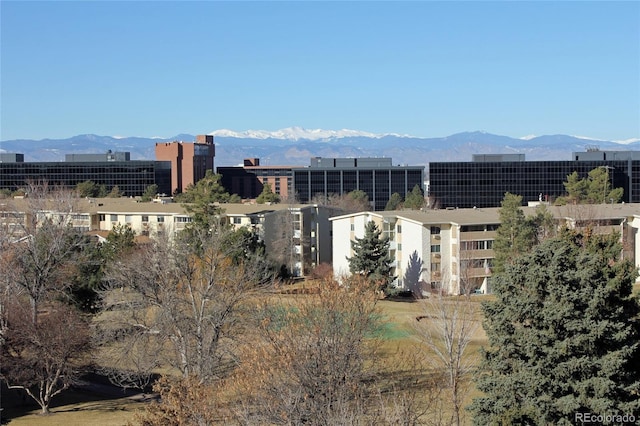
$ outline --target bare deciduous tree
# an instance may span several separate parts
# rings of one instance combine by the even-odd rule
[[[266,303],[261,311],[263,319],[256,335],[257,340],[248,350],[244,361],[251,369],[241,369],[237,381],[243,383],[244,406],[240,413],[243,423],[252,424],[365,424],[365,413],[372,408],[368,404],[372,389],[373,365],[379,345],[375,335],[381,320],[376,304],[376,293],[374,288],[363,280],[352,279],[344,288],[332,281],[323,282],[317,292],[296,301],[295,305]]]
[[[317,194],[311,199],[311,203],[332,207],[345,213],[352,213],[366,211],[370,211],[372,207],[366,195],[363,191],[353,191],[350,193],[341,195],[333,193],[327,195],[323,194]]]
[[[260,259],[250,256],[240,259],[235,258],[229,253],[238,253],[238,248],[229,247],[228,228],[221,227],[211,230],[194,230],[188,239],[178,238],[174,243],[161,239],[140,249],[118,264],[108,273],[110,285],[104,296],[104,310],[97,320],[100,345],[135,344],[140,349],[125,367],[139,366],[149,370],[155,366],[149,358],[158,360],[160,364],[173,367],[185,377],[194,375],[202,380],[214,379],[225,360],[234,360],[234,341],[243,331],[242,315],[243,303],[271,282],[265,278],[264,263]],[[151,353],[147,348],[155,348]]]
[[[57,301],[63,299],[71,284],[69,277],[74,273],[79,252],[86,242],[81,233],[73,228],[73,211],[77,200],[71,192],[49,187],[46,183],[30,183],[26,191],[27,199],[9,200],[4,207],[1,217],[0,283],[2,287],[0,306],[0,319],[2,331],[2,376],[10,388],[22,389],[40,405],[43,413],[47,413],[52,398],[67,388],[74,380],[77,374],[78,360],[88,349],[89,333],[87,324],[75,310]]]
[[[11,219],[12,227],[11,241],[5,244],[5,251],[9,251],[0,264],[0,275],[11,276],[11,284],[18,292],[28,295],[32,308],[32,321],[36,323],[39,304],[46,300],[50,295],[63,293],[72,284],[68,278],[73,272],[74,267],[73,263],[79,252],[87,241],[72,225],[72,214],[77,201],[72,192],[49,187],[45,184],[37,185],[31,184],[28,191],[29,197],[12,206],[11,212],[4,212],[5,219]]]
[[[451,408],[451,415],[449,424],[459,425],[464,423],[464,399],[469,389],[470,380],[478,360],[477,355],[469,351],[469,345],[474,338],[479,327],[479,315],[477,303],[473,302],[468,294],[460,296],[447,297],[441,292],[432,293],[430,298],[425,301],[425,314],[416,326],[421,344],[425,345],[428,350],[427,355],[432,365],[444,375],[446,387],[449,395],[448,401]]]
[[[219,414],[220,410],[218,403],[220,399],[216,387],[206,383],[194,376],[180,378],[163,377],[154,385],[154,389],[160,396],[160,401],[152,403],[146,407],[144,412],[136,415],[137,422],[142,426],[175,426],[186,425],[205,426],[225,423]]]
[[[267,252],[270,258],[279,265],[284,266],[288,274],[295,275],[298,255],[295,253],[297,243],[301,243],[300,229],[296,234],[296,221],[294,216],[296,213],[290,209],[275,213],[274,226],[270,229],[264,231],[269,233],[270,246]],[[297,225],[301,224],[298,218]]]
[[[90,333],[87,321],[72,307],[58,303],[47,303],[47,309],[37,317],[37,322],[33,322],[29,303],[15,299],[8,306],[4,313],[7,324],[0,353],[0,361],[2,376],[10,389],[22,389],[40,405],[42,414],[48,414],[52,398],[72,385],[80,374],[85,355],[89,349]]]

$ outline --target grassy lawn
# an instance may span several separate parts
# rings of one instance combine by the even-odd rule
[[[78,426],[93,425],[108,426],[123,425],[132,420],[136,411],[143,409],[147,403],[133,397],[125,397],[113,392],[109,395],[93,392],[70,390],[54,398],[50,415],[44,416],[40,415],[38,406],[29,399],[22,400],[17,391],[8,391],[5,387],[2,391],[2,415],[3,425],[8,419],[11,426],[38,425],[47,426],[51,425]],[[389,364],[393,366],[393,358],[400,350],[420,348],[420,342],[416,329],[417,317],[429,314],[428,304],[423,301],[401,300],[380,300],[379,306],[383,315],[388,321],[379,336],[384,340],[383,351],[391,359]],[[483,329],[479,327],[468,350],[473,353],[482,345],[487,343]],[[297,298],[305,297],[304,295],[286,296],[294,305]],[[479,304],[480,300],[485,300],[485,296],[474,296],[473,300]],[[472,389],[469,396],[477,393]],[[420,392],[420,388],[413,391]]]
[[[135,411],[143,407],[144,403],[129,397],[114,398],[97,393],[72,390],[67,391],[54,398],[49,415],[41,415],[39,406],[28,398],[23,401],[19,393],[14,390],[8,390],[2,387],[2,425],[8,421],[10,426],[57,426],[61,425],[68,426],[121,426],[133,419]]]
[[[132,421],[136,412],[143,409],[147,403],[138,396],[125,397],[116,392],[105,393],[76,390],[69,390],[55,397],[51,409],[51,415],[41,416],[39,407],[29,398],[22,398],[19,392],[2,387],[0,391],[1,416],[2,424],[9,424],[13,426],[56,426],[60,425],[69,426],[120,426]],[[400,351],[423,347],[416,329],[417,317],[431,315],[427,301],[414,301],[409,299],[401,300],[380,300],[379,304],[382,314],[388,322],[379,335],[384,341],[383,350],[387,355],[392,366],[394,358]],[[479,323],[478,327],[468,348],[469,353],[476,353],[480,347],[487,344],[486,334]],[[303,295],[278,296],[278,301],[288,300],[294,305]],[[472,300],[479,306],[482,301],[487,300],[492,296],[473,296]],[[468,394],[466,404],[479,393],[472,386]],[[640,281],[633,286],[634,293],[640,294]],[[297,284],[291,288],[304,288],[309,285]],[[477,311],[477,321],[481,321],[481,313]]]

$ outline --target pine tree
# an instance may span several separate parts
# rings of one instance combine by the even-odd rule
[[[425,204],[425,199],[422,191],[418,185],[415,185],[411,192],[406,194],[404,203],[404,207],[409,209],[418,210],[422,208]]]
[[[280,197],[272,191],[270,184],[264,183],[262,192],[256,199],[257,204],[272,203],[277,203],[280,201]]]
[[[521,207],[522,203],[522,196],[506,193],[501,203],[501,207],[499,211],[500,225],[497,230],[493,245],[495,256],[493,267],[494,273],[500,273],[504,271],[505,265],[512,261],[518,256],[529,251],[535,242],[533,225],[528,221]]]
[[[594,204],[611,202],[616,203],[620,202],[624,193],[624,188],[612,188],[612,184],[608,166],[602,166],[594,169],[589,172],[587,177],[581,179],[576,171],[567,176],[567,180],[563,183],[567,192],[567,197],[560,197],[557,201],[558,204],[564,204],[568,203],[575,204]]]
[[[352,249],[354,254],[351,258],[347,258],[351,273],[361,275],[365,277],[370,281],[378,283],[383,291],[388,292],[390,283],[395,279],[391,275],[391,266],[392,260],[390,256],[389,249],[390,244],[388,238],[381,236],[382,232],[373,221],[369,221],[365,227],[365,233],[363,238],[356,238],[351,243]]]
[[[398,193],[397,192],[392,194],[390,198],[385,207],[385,211],[397,210],[398,209],[402,206],[403,201],[402,196]]]
[[[640,306],[637,298],[632,297],[632,285],[637,274],[631,262],[620,259],[621,247],[616,236],[586,236],[565,229],[560,236],[547,240],[506,268],[505,273],[497,277],[494,283],[495,301],[486,303],[483,307],[486,320],[484,325],[491,346],[484,351],[477,386],[485,395],[475,400],[470,408],[474,415],[474,423],[479,425],[498,424],[574,424],[579,413],[591,413],[595,415],[632,415],[640,419],[640,374],[639,370]]]

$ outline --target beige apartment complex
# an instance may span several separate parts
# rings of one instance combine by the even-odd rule
[[[0,232],[11,237],[12,242],[24,237],[25,225],[33,214],[43,217],[55,218],[60,223],[67,224],[83,232],[94,233],[108,232],[120,225],[128,226],[139,236],[154,238],[160,236],[173,237],[187,226],[192,220],[182,204],[174,203],[169,199],[158,198],[152,202],[141,202],[133,198],[102,198],[98,199],[69,199],[62,203],[51,200],[39,203],[36,208],[28,199],[10,199],[0,200]],[[331,263],[331,237],[329,217],[336,214],[335,209],[318,205],[260,204],[220,204],[222,219],[236,228],[246,227],[256,232],[271,254],[277,251],[286,253],[285,260],[290,271],[299,276],[307,273],[319,263]]]
[[[366,222],[374,221],[390,241],[390,253],[393,259],[393,274],[396,278],[395,285],[402,289],[414,288],[417,283],[426,293],[432,288],[444,288],[448,293],[459,294],[464,288],[484,293],[491,293],[492,264],[494,257],[493,244],[499,224],[499,208],[477,208],[473,209],[453,209],[418,211],[409,210],[404,211],[362,212],[331,218],[333,234],[333,268],[337,277],[349,273],[348,257],[353,256],[351,242],[364,236]],[[623,256],[633,261],[636,266],[640,266],[640,204],[548,206],[558,226],[566,225],[571,228],[591,227],[593,232],[606,233],[619,232],[624,248]],[[408,282],[414,276],[406,272],[418,269],[418,283]],[[536,207],[522,207],[526,215],[533,215]]]

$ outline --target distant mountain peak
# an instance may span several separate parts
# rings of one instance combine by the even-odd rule
[[[294,141],[303,140],[309,140],[313,141],[327,139],[334,139],[354,137],[382,138],[386,136],[411,137],[407,135],[402,135],[390,133],[382,134],[377,134],[369,132],[348,129],[334,130],[312,129],[307,129],[298,126],[294,126],[274,131],[258,130],[235,131],[228,129],[222,129],[214,131],[208,134],[220,137],[263,139],[281,139]]]
[[[522,140],[526,140],[525,141],[531,140],[537,137],[536,135],[532,134],[524,136],[523,136],[518,139]]]

